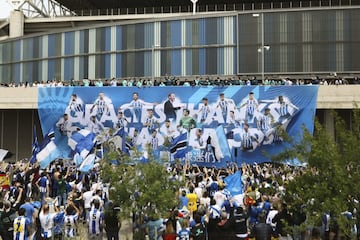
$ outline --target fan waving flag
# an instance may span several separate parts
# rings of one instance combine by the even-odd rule
[[[36,127],[34,126],[33,132],[33,136],[32,151],[32,155],[30,159],[30,163],[33,164],[36,162],[36,156],[39,152],[39,150],[40,152],[39,145],[36,132]]]
[[[170,153],[173,154],[174,159],[180,158],[184,158],[185,157],[187,152],[188,152],[187,143],[187,132],[184,132],[180,134],[180,135],[173,139],[170,149]]]
[[[39,147],[40,151],[36,154],[36,158],[38,161],[41,168],[42,169],[46,168],[50,163],[61,156],[61,154],[56,145],[54,141],[55,139],[55,134],[53,129],[52,128],[44,138]]]
[[[82,129],[82,130],[73,133],[72,135],[68,140],[68,145],[69,145],[71,149],[80,154],[80,155],[84,160],[93,148],[95,144],[96,140],[96,135],[92,132],[86,129]]]
[[[243,192],[242,187],[242,183],[241,178],[242,174],[241,171],[237,171],[237,172],[225,178],[224,181],[226,185],[226,189],[230,192],[232,196],[233,196],[244,193]]]

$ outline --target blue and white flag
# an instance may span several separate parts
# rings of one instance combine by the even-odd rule
[[[36,127],[34,126],[33,132],[33,136],[32,151],[32,155],[30,159],[30,163],[33,164],[36,162],[36,156],[39,152],[40,151],[39,146],[40,148],[38,141],[36,131]]]
[[[54,130],[52,128],[44,138],[40,145],[40,151],[37,153],[36,158],[38,161],[41,169],[43,169],[47,167],[50,163],[61,156],[61,153],[54,142],[55,138]]]
[[[170,153],[173,154],[173,158],[175,159],[180,158],[184,158],[188,150],[187,144],[188,144],[187,136],[187,132],[184,132],[180,134],[180,135],[173,139],[170,149]]]
[[[81,157],[79,153],[75,153],[73,157],[73,160],[76,166],[78,166],[83,162],[83,158]]]
[[[80,154],[80,155],[84,160],[86,157],[94,147],[96,140],[96,135],[92,132],[86,129],[81,130],[73,133],[71,137],[68,140],[68,145],[69,145],[71,149]]]
[[[224,181],[226,185],[225,189],[227,189],[231,194],[233,196],[244,193],[243,192],[241,178],[242,174],[240,170],[235,173],[225,178]]]
[[[95,161],[96,155],[92,153],[93,154],[90,154],[86,157],[78,168],[79,171],[84,172],[88,172],[92,169],[94,168]]]
[[[224,129],[222,125],[221,125],[216,128],[216,133],[217,139],[215,136],[211,138],[211,145],[213,146],[215,157],[219,160],[228,162],[228,161],[232,160],[231,153],[227,139],[225,134]]]

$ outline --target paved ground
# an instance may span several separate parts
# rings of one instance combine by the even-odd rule
[[[122,226],[120,230],[120,240],[132,240],[132,227],[131,222],[127,221],[126,221],[122,223]],[[87,234],[87,225],[85,224],[79,223],[79,234],[76,238],[76,240],[86,240],[88,239]],[[106,233],[104,233],[104,235],[103,239],[106,239]]]

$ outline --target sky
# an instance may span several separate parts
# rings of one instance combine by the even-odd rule
[[[7,2],[6,0],[0,0],[0,19],[3,18],[7,18],[9,15],[12,8],[11,7]]]

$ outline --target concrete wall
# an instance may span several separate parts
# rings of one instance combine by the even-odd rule
[[[333,85],[327,86],[320,86],[318,95],[317,106],[318,109],[352,109],[355,103],[360,106],[360,85],[341,85],[337,86]],[[37,88],[0,88],[0,109],[37,109],[37,101],[38,97],[37,92]]]

